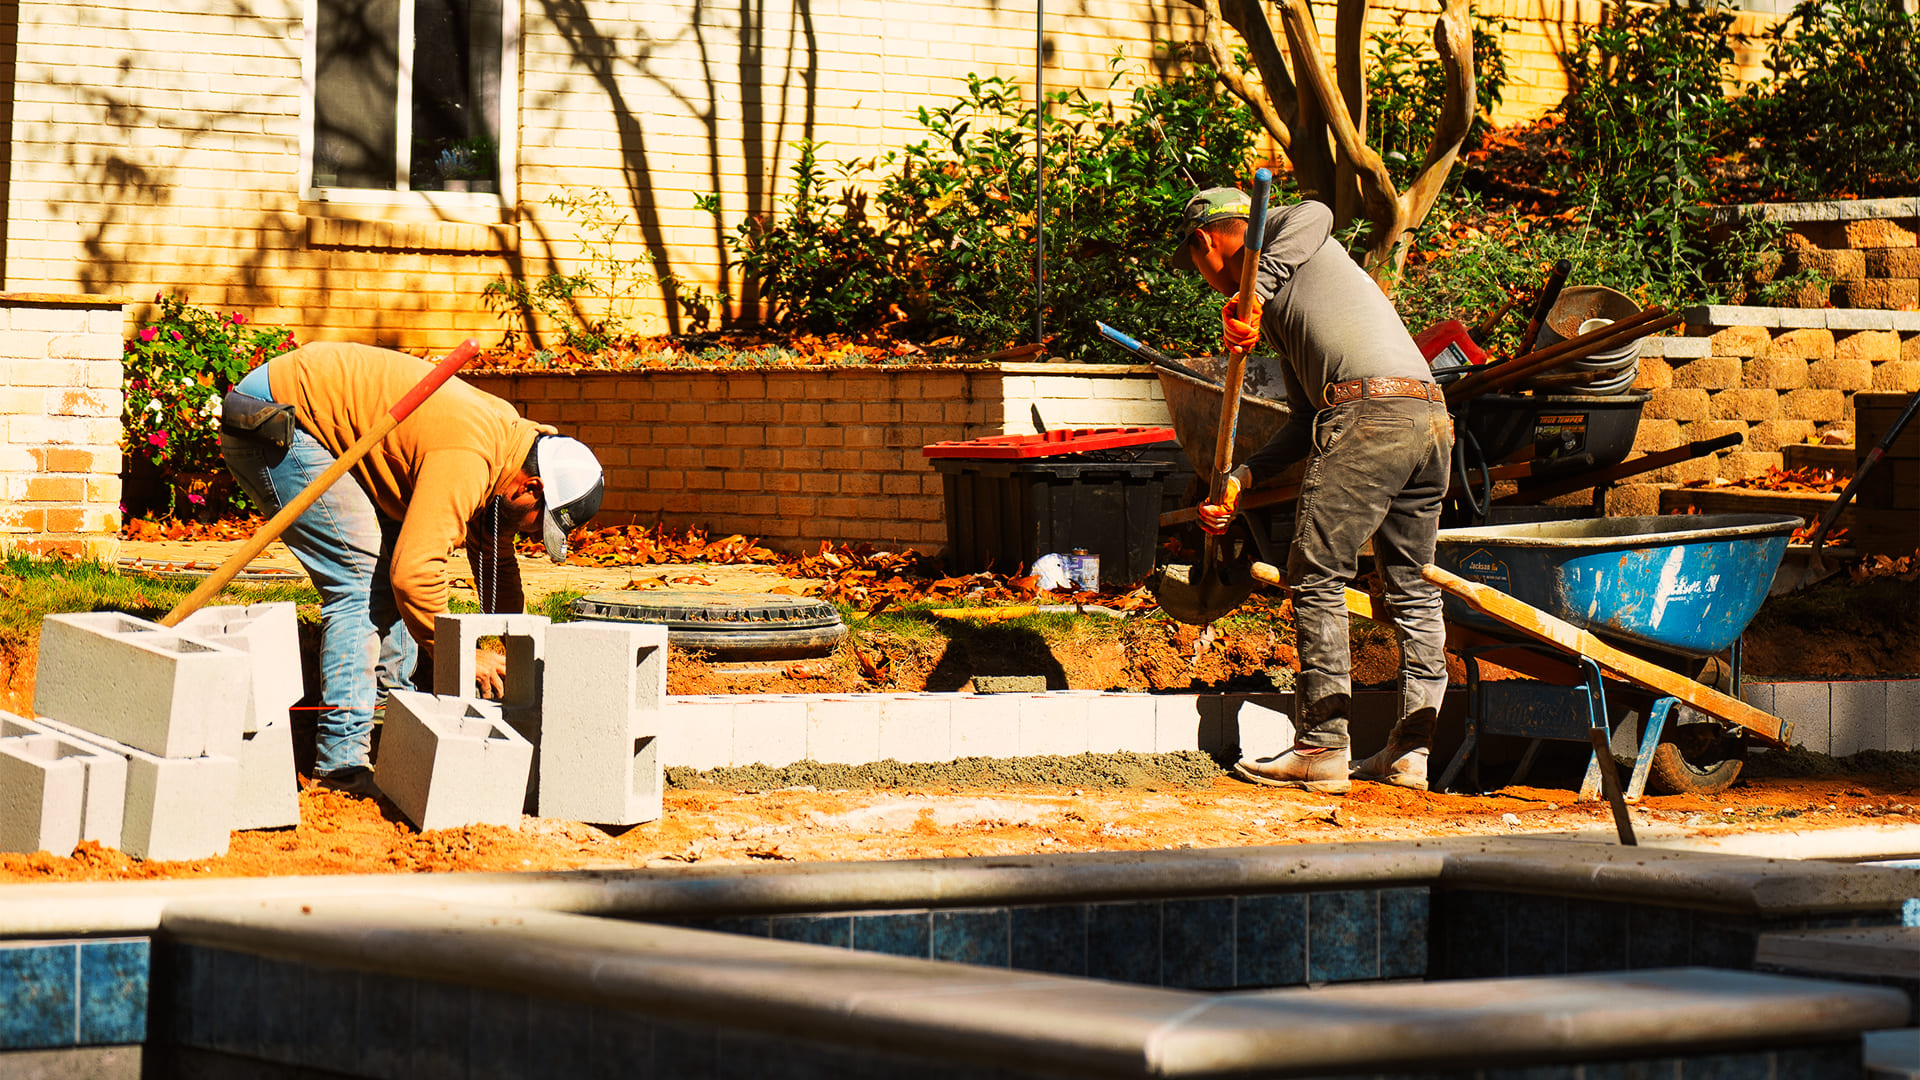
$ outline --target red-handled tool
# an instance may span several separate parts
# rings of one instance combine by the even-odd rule
[[[381,418],[321,474],[278,511],[259,531],[158,622],[172,627],[212,598],[334,484],[403,420],[459,370],[479,349],[470,338],[442,359]]]

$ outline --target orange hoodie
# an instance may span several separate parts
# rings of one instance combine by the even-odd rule
[[[521,468],[538,435],[556,430],[522,418],[509,403],[453,378],[431,395],[353,467],[352,473],[382,514],[402,522],[392,555],[390,575],[397,606],[425,655],[432,656],[435,616],[448,610],[448,562],[454,547],[465,539],[468,524],[497,488]],[[433,367],[429,362],[398,352],[359,344],[315,342],[271,360],[268,376],[275,400],[292,405],[303,428],[338,457],[370,429]]]

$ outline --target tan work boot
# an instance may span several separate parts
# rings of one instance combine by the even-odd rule
[[[1267,759],[1244,759],[1235,764],[1233,772],[1243,779],[1256,784],[1326,793],[1343,793],[1349,791],[1351,786],[1349,778],[1350,754],[1347,748],[1323,749],[1297,746],[1275,757]]]
[[[1430,751],[1426,746],[1418,745],[1411,746],[1391,741],[1385,748],[1351,767],[1351,779],[1373,781],[1419,790],[1428,790],[1428,770]]]

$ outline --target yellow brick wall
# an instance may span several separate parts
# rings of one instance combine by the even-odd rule
[[[787,189],[795,139],[819,140],[828,158],[872,155],[914,140],[913,108],[950,101],[969,72],[1007,74],[1032,90],[1034,8],[973,1],[909,5],[857,0],[753,8],[758,25],[740,26],[740,8],[630,0],[589,0],[563,20],[523,4],[517,204],[482,212],[443,205],[377,213],[301,201],[302,4],[273,0],[236,7],[208,0],[145,8],[92,1],[20,3],[3,288],[19,291],[125,292],[143,301],[163,290],[294,330],[299,339],[343,338],[407,348],[447,348],[469,335],[491,344],[504,326],[484,305],[481,290],[496,274],[578,270],[582,251],[569,218],[545,200],[570,188],[614,190],[638,226],[620,252],[713,291],[726,257],[721,234]],[[1193,8],[1095,0],[1047,16],[1047,86],[1103,86],[1116,49],[1135,73],[1149,70],[1153,40],[1195,36]],[[1558,99],[1565,83],[1552,52],[1568,37],[1563,19],[1598,17],[1595,0],[1501,0],[1497,10],[1515,24],[1507,43],[1514,79],[1501,118],[1531,117]],[[654,289],[638,296],[639,329],[678,330]],[[717,192],[725,215],[721,224],[694,208],[695,196]],[[1433,4],[1406,3],[1415,26],[1428,27]],[[1325,34],[1334,26],[1330,5],[1316,12]]]
[[[122,303],[118,298],[0,294],[0,548],[39,554],[111,557],[119,524],[122,391],[121,339]]]

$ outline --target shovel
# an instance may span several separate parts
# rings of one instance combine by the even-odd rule
[[[299,517],[421,403],[457,372],[479,350],[474,342],[468,339],[444,358],[332,464],[286,504],[261,529],[158,622],[164,626],[173,627],[212,598]]]
[[[1154,591],[1162,609],[1179,621],[1202,627],[1237,608],[1251,593],[1255,579],[1242,567],[1226,565],[1222,550],[1224,538],[1209,534],[1203,546],[1202,561],[1196,574],[1193,566],[1171,565],[1162,568]],[[1224,496],[1227,477],[1233,466],[1232,458],[1247,357],[1245,351],[1231,349],[1222,382],[1222,401],[1208,502],[1217,504]],[[1261,308],[1254,288],[1263,237],[1272,174],[1265,168],[1256,171],[1251,215],[1245,237],[1238,312],[1242,319],[1257,327]]]

